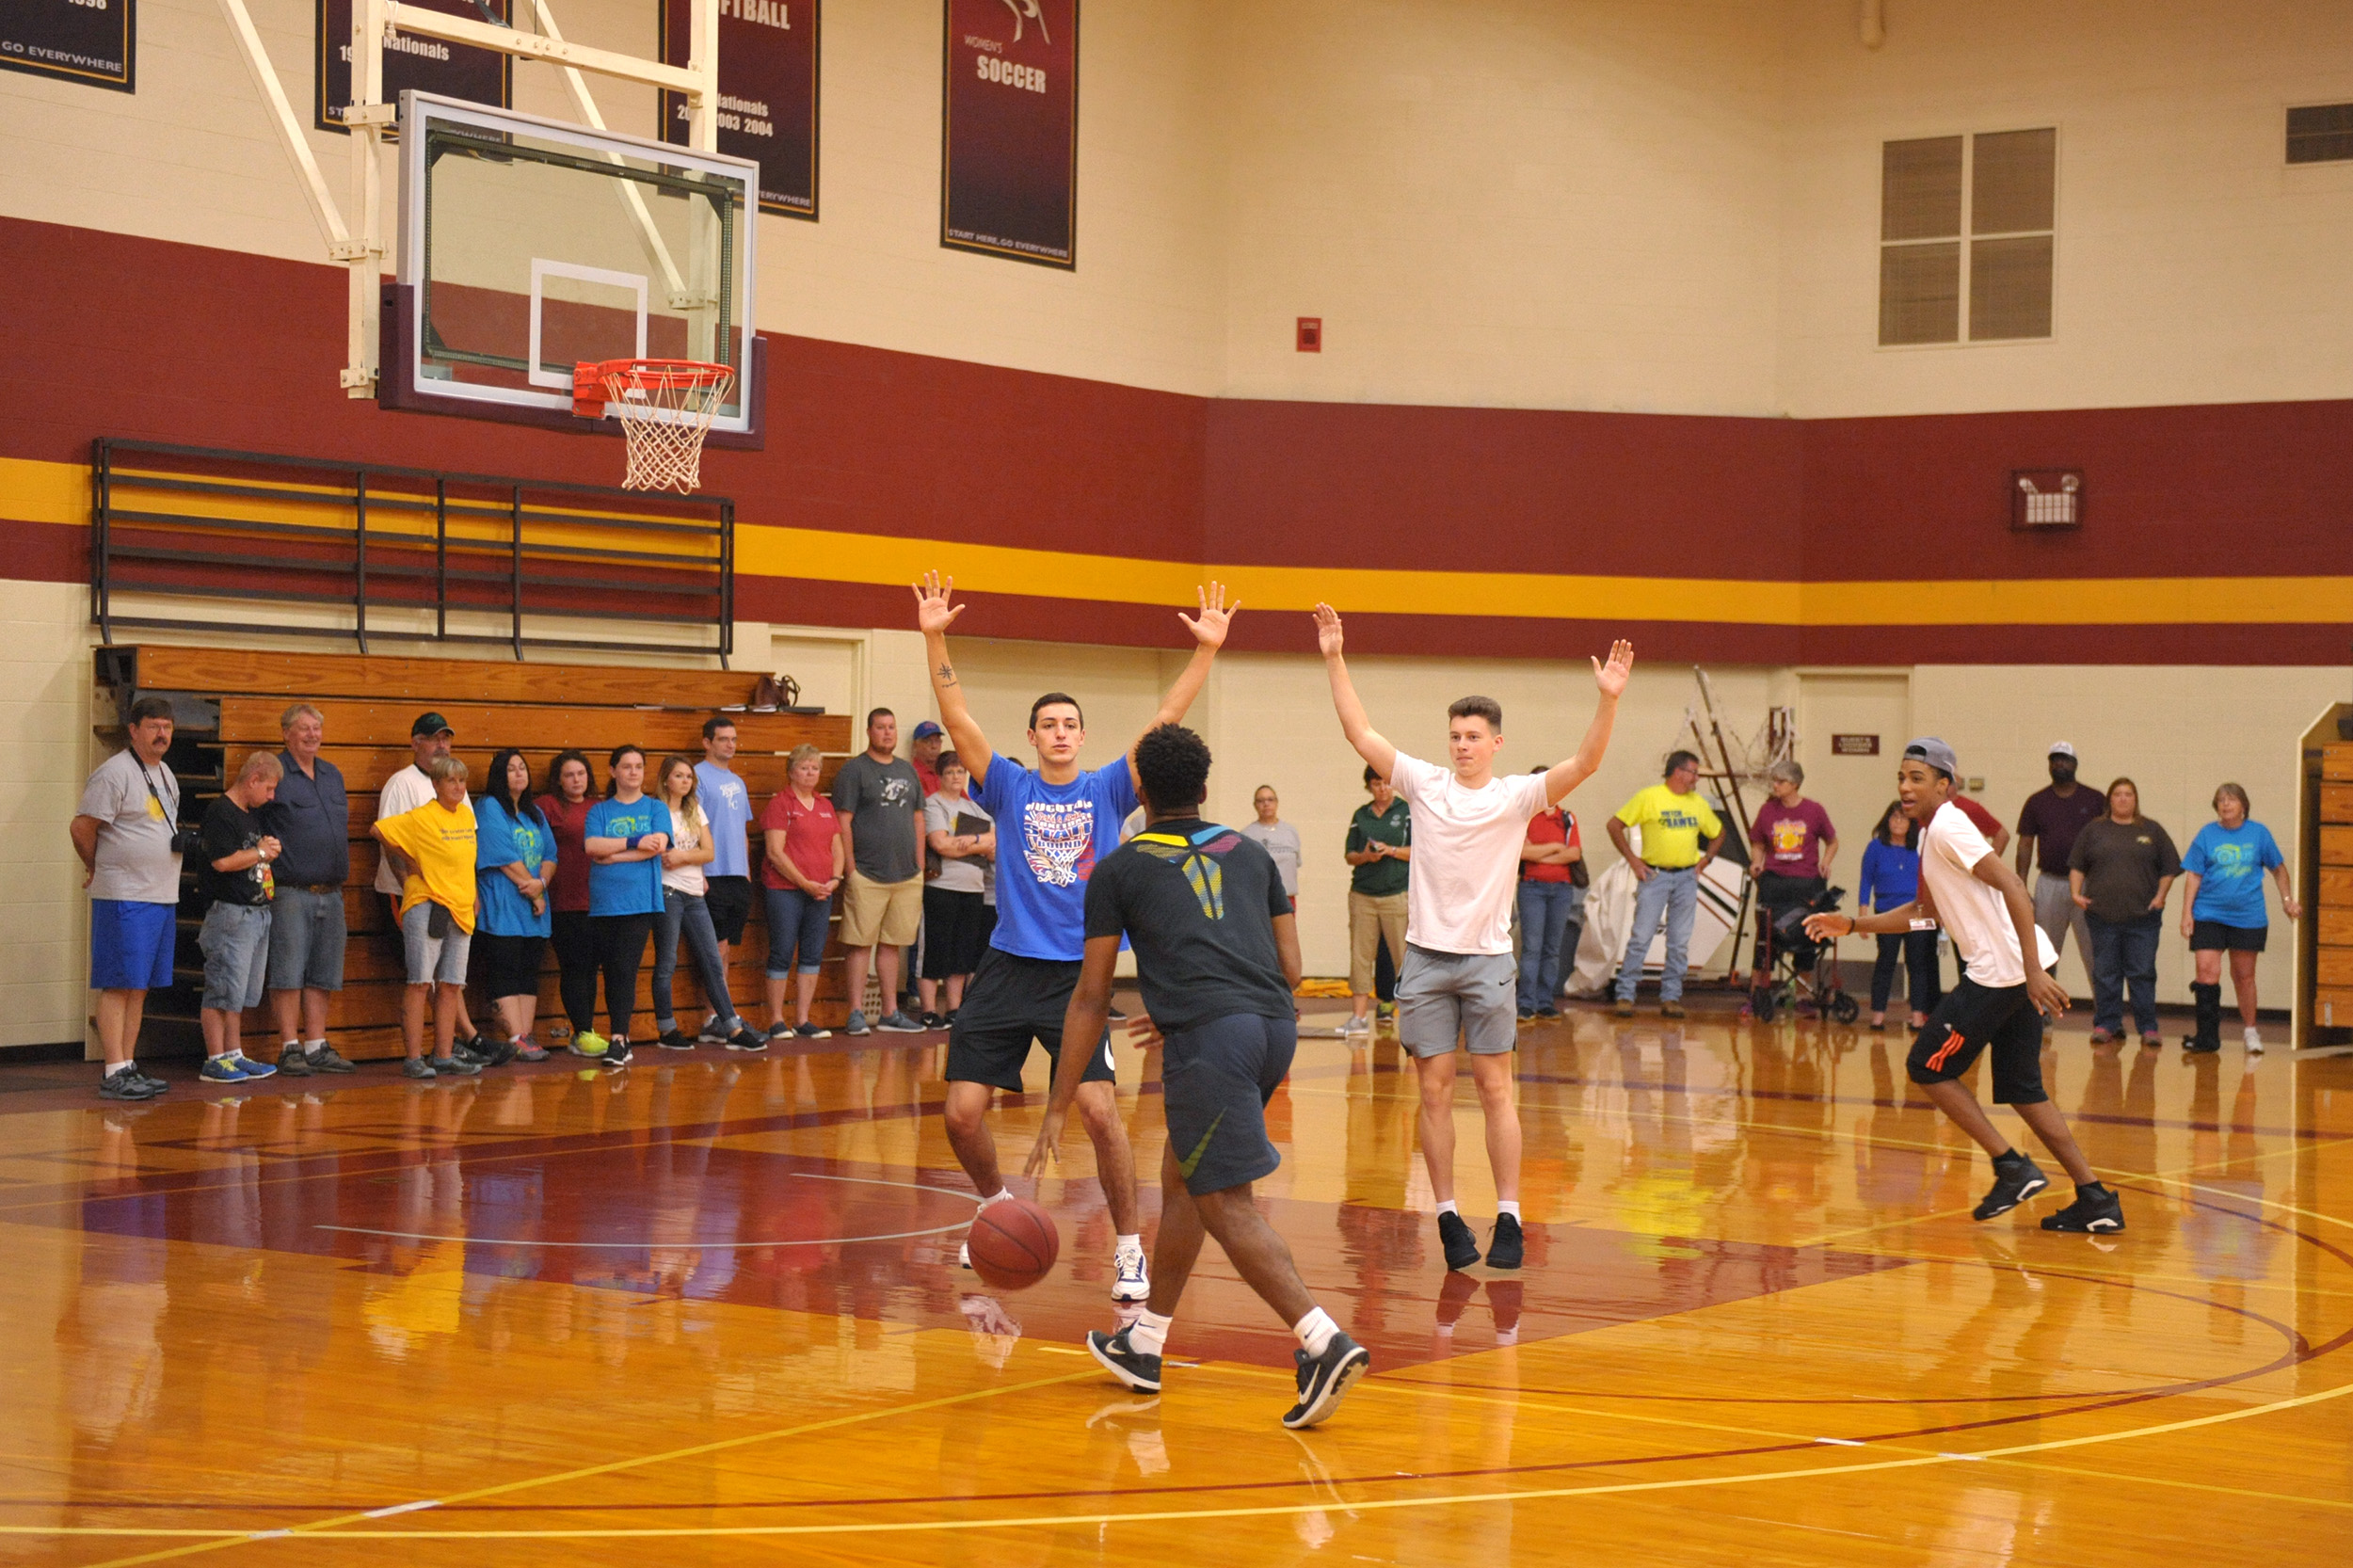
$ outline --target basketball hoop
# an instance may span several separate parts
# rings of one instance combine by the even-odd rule
[[[672,488],[689,494],[699,487],[699,458],[708,431],[733,387],[736,373],[726,364],[684,360],[623,359],[576,364],[573,412],[583,417],[611,416],[619,422],[627,443],[626,488],[636,489]]]

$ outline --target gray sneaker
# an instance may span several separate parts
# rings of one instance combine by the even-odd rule
[[[853,1036],[863,1036],[872,1032],[866,1016],[861,1009],[853,1008],[849,1014],[843,1031],[845,1034]]]
[[[482,1070],[481,1064],[471,1057],[454,1052],[447,1058],[435,1057],[429,1064],[435,1076],[459,1076],[468,1077],[478,1076]]]
[[[427,1080],[434,1080],[439,1076],[432,1064],[423,1057],[406,1060],[401,1070],[406,1079]]]
[[[277,1068],[280,1073],[292,1077],[311,1077],[313,1071],[307,1055],[298,1044],[289,1043],[282,1048],[277,1061]]]
[[[697,1034],[697,1040],[712,1043],[724,1043],[744,1027],[741,1020],[725,1020],[712,1016],[705,1021]]]
[[[903,1011],[894,1010],[880,1019],[876,1027],[882,1032],[925,1032],[925,1026],[918,1019],[910,1016]]]
[[[349,1074],[357,1071],[356,1065],[344,1058],[330,1045],[322,1045],[306,1052],[307,1064],[313,1074]]]

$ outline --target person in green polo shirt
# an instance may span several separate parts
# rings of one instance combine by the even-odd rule
[[[1700,760],[1688,750],[1676,750],[1667,758],[1664,781],[1639,792],[1607,823],[1609,836],[1638,879],[1634,919],[1616,984],[1616,1015],[1631,1016],[1647,950],[1664,917],[1666,948],[1660,991],[1662,1016],[1682,1017],[1681,997],[1701,876],[1721,845],[1724,824],[1696,790]],[[1641,829],[1641,842],[1639,856],[1627,837],[1628,827]]]
[[[1370,1035],[1378,948],[1385,939],[1393,965],[1403,965],[1412,836],[1410,806],[1376,770],[1368,766],[1363,779],[1372,800],[1353,814],[1346,838],[1345,857],[1353,869],[1348,905],[1350,918],[1352,1016],[1344,1030],[1349,1036]]]

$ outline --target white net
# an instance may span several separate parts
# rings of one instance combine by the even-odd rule
[[[727,365],[689,360],[620,360],[600,366],[600,377],[606,396],[605,412],[619,421],[627,445],[625,488],[647,490],[667,488],[689,494],[699,486],[699,459],[706,435],[732,388],[735,373]]]

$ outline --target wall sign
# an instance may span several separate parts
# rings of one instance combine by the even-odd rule
[[[1074,269],[1079,0],[943,0],[945,19],[941,245],[1066,269]]]
[[[1832,752],[1833,756],[1873,757],[1880,755],[1880,736],[1876,734],[1846,733],[1834,733],[1832,738]]]
[[[511,107],[512,56],[443,40],[400,34],[384,43],[381,103],[396,104],[402,90],[413,89],[501,107]],[[317,68],[314,73],[314,125],[323,130],[349,134],[338,116],[352,101],[351,0],[315,0]],[[423,8],[483,21],[482,9],[472,0],[414,0]],[[511,12],[510,0],[485,0],[499,25],[506,24]],[[389,140],[395,135],[389,126],[384,134]]]
[[[760,211],[814,221],[818,216],[819,0],[719,0],[720,73],[717,152],[760,164]],[[690,0],[662,0],[660,56],[665,63],[685,67],[691,56]],[[662,138],[686,146],[690,129],[684,94],[662,93]]]
[[[0,8],[0,67],[127,92],[135,91],[136,40],[136,0],[11,0]]]

